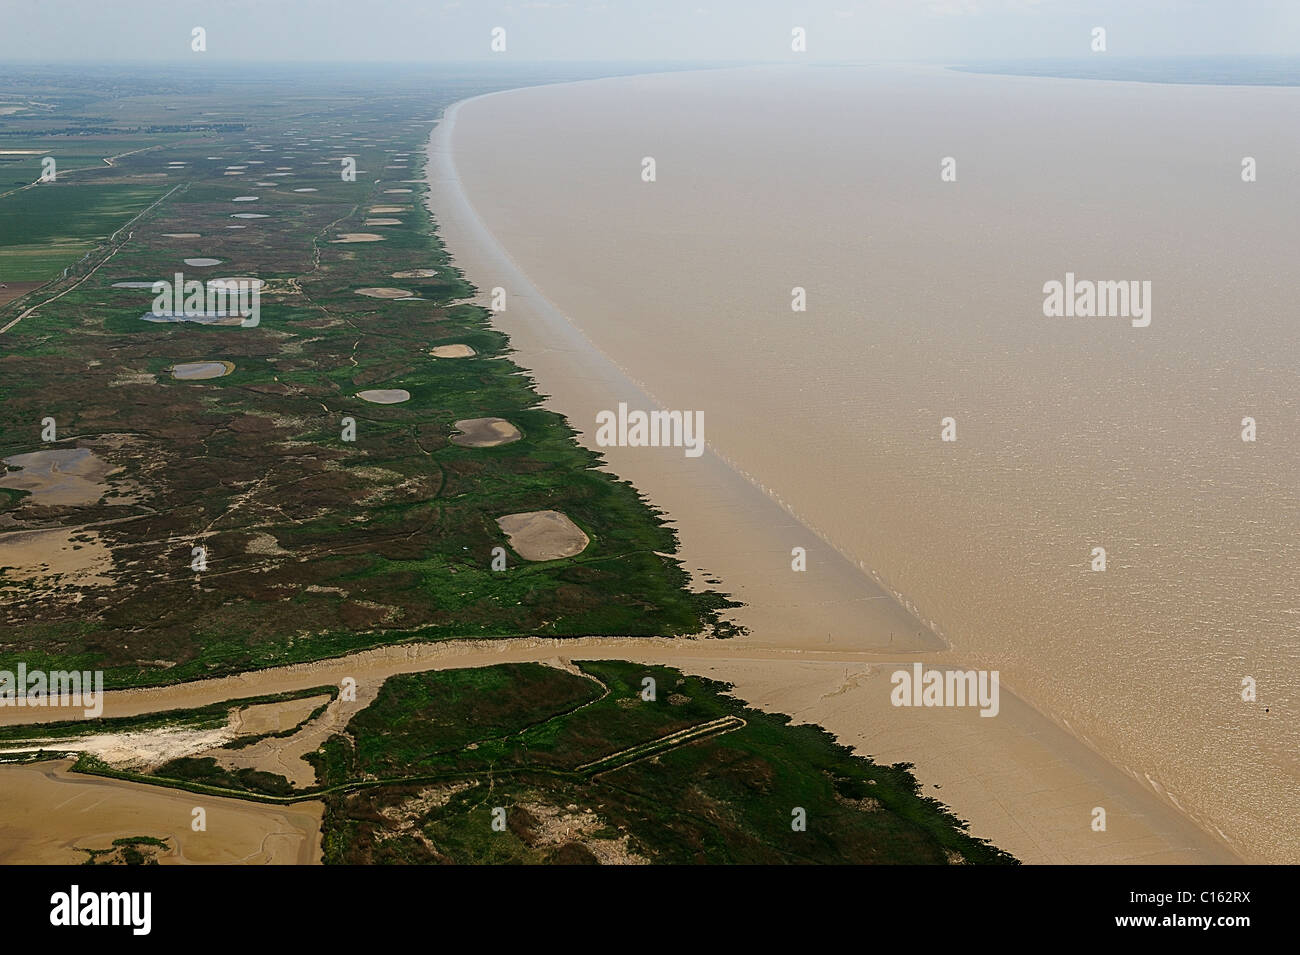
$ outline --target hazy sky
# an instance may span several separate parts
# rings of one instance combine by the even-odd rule
[[[1091,28],[1106,27],[1109,52],[1114,56],[1223,53],[1300,54],[1300,0],[812,0],[794,3],[769,0],[335,0],[0,0],[0,60],[158,61],[191,58],[191,30],[200,26],[208,32],[204,60],[428,62],[506,57],[515,60],[634,60],[779,61],[791,59],[791,28],[807,29],[807,60],[968,60],[984,58],[1087,56]],[[491,30],[498,26],[506,29],[506,53],[490,51]]]

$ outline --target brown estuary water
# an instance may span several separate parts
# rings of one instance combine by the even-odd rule
[[[452,253],[487,298],[494,285],[516,294],[499,319],[543,390],[594,447],[595,413],[626,401],[703,413],[709,455],[690,460],[673,448],[605,448],[611,469],[639,485],[678,526],[686,563],[751,605],[738,615],[758,644],[932,652],[943,638],[962,665],[1000,670],[1004,684],[1163,802],[1257,861],[1300,862],[1300,492],[1300,341],[1296,335],[1294,253],[1300,246],[1300,89],[1126,83],[966,74],[930,68],[780,67],[650,75],[530,88],[476,98],[456,107],[433,138],[432,201]],[[1045,283],[1074,281],[1151,283],[1146,327],[1127,317],[1045,316]],[[1054,823],[1080,844],[1091,838],[1086,800]],[[471,253],[467,215],[505,250],[498,260]],[[877,598],[889,591],[928,624],[923,633]],[[636,386],[619,391],[594,369],[597,354]],[[790,570],[792,546],[809,546],[808,572]],[[1242,181],[1243,157],[1257,160],[1258,182]],[[1254,419],[1258,440],[1242,441],[1243,418]],[[1257,682],[1257,702],[1242,701],[1246,678]],[[806,311],[792,310],[796,286],[805,290]],[[949,417],[957,440],[940,440]]]

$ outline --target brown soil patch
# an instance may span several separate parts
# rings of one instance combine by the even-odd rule
[[[22,296],[44,284],[43,282],[0,282],[0,307]]]

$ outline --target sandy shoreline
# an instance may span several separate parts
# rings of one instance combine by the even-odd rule
[[[736,684],[740,695],[759,703],[825,726],[864,755],[913,762],[925,787],[971,823],[971,829],[1028,862],[1163,861],[1226,862],[1240,858],[1224,842],[1135,777],[1112,764],[1056,722],[1019,701],[998,718],[973,724],[956,750],[943,727],[945,711],[927,710],[921,719],[904,723],[888,705],[878,708],[888,688],[869,699],[854,690],[855,706],[834,705],[815,681],[794,680],[798,662],[773,670],[735,662],[715,664],[713,675]],[[601,448],[612,471],[636,484],[678,527],[683,563],[697,577],[708,575],[748,606],[737,617],[754,631],[734,648],[786,647],[804,651],[889,650],[922,653],[961,666],[967,663],[941,651],[941,640],[923,628],[855,563],[817,537],[771,495],[710,451],[693,461],[636,448]],[[481,290],[505,287],[510,308],[493,319],[511,338],[516,360],[535,375],[549,407],[568,416],[585,444],[594,447],[594,414],[626,400],[630,407],[657,408],[662,405],[589,340],[530,280],[483,224],[457,174],[453,145],[458,112],[468,105],[513,91],[463,101],[450,108],[429,142],[430,201],[441,233],[458,265]],[[790,573],[790,547],[808,546],[810,570],[816,553],[823,569],[814,576]],[[1109,832],[1096,834],[1089,826],[1091,809],[1100,804],[1112,814]],[[1130,808],[1121,839],[1114,809],[1119,804]]]
[[[0,864],[80,864],[88,857],[77,849],[108,849],[114,839],[141,836],[167,839],[171,849],[158,857],[161,864],[319,864],[321,859],[320,825],[324,807],[320,801],[305,801],[287,807],[270,806],[237,799],[197,794],[151,785],[69,772],[70,759],[21,765],[0,765],[0,789],[5,793],[6,813],[0,824]],[[205,809],[207,830],[195,831],[192,827],[194,807]]]

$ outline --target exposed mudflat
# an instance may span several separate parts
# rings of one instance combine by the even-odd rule
[[[87,858],[77,847],[107,849],[116,838],[148,836],[167,840],[171,850],[158,856],[161,864],[317,864],[320,860],[320,827],[323,803],[309,800],[282,808],[236,799],[195,794],[161,787],[69,772],[70,760],[21,765],[0,766],[0,791],[4,791],[7,810],[0,826],[0,864],[78,864]],[[206,812],[206,831],[196,832],[191,828],[192,810],[199,799]]]
[[[512,549],[522,558],[532,561],[546,561],[574,556],[586,548],[589,542],[588,536],[563,513],[551,509],[507,515],[497,519],[496,523],[508,537]]]
[[[57,597],[78,602],[83,595],[75,588],[108,586],[114,583],[112,553],[97,531],[70,527],[0,532],[0,592],[8,599],[42,599]]]
[[[22,470],[0,472],[0,487],[30,492],[32,503],[53,506],[97,504],[107,489],[104,481],[115,469],[87,448],[65,448],[36,451],[3,458],[4,465]]]
[[[449,439],[451,443],[466,447],[494,447],[518,441],[522,436],[519,430],[507,420],[493,417],[458,420],[453,425],[463,433],[452,435]]]

